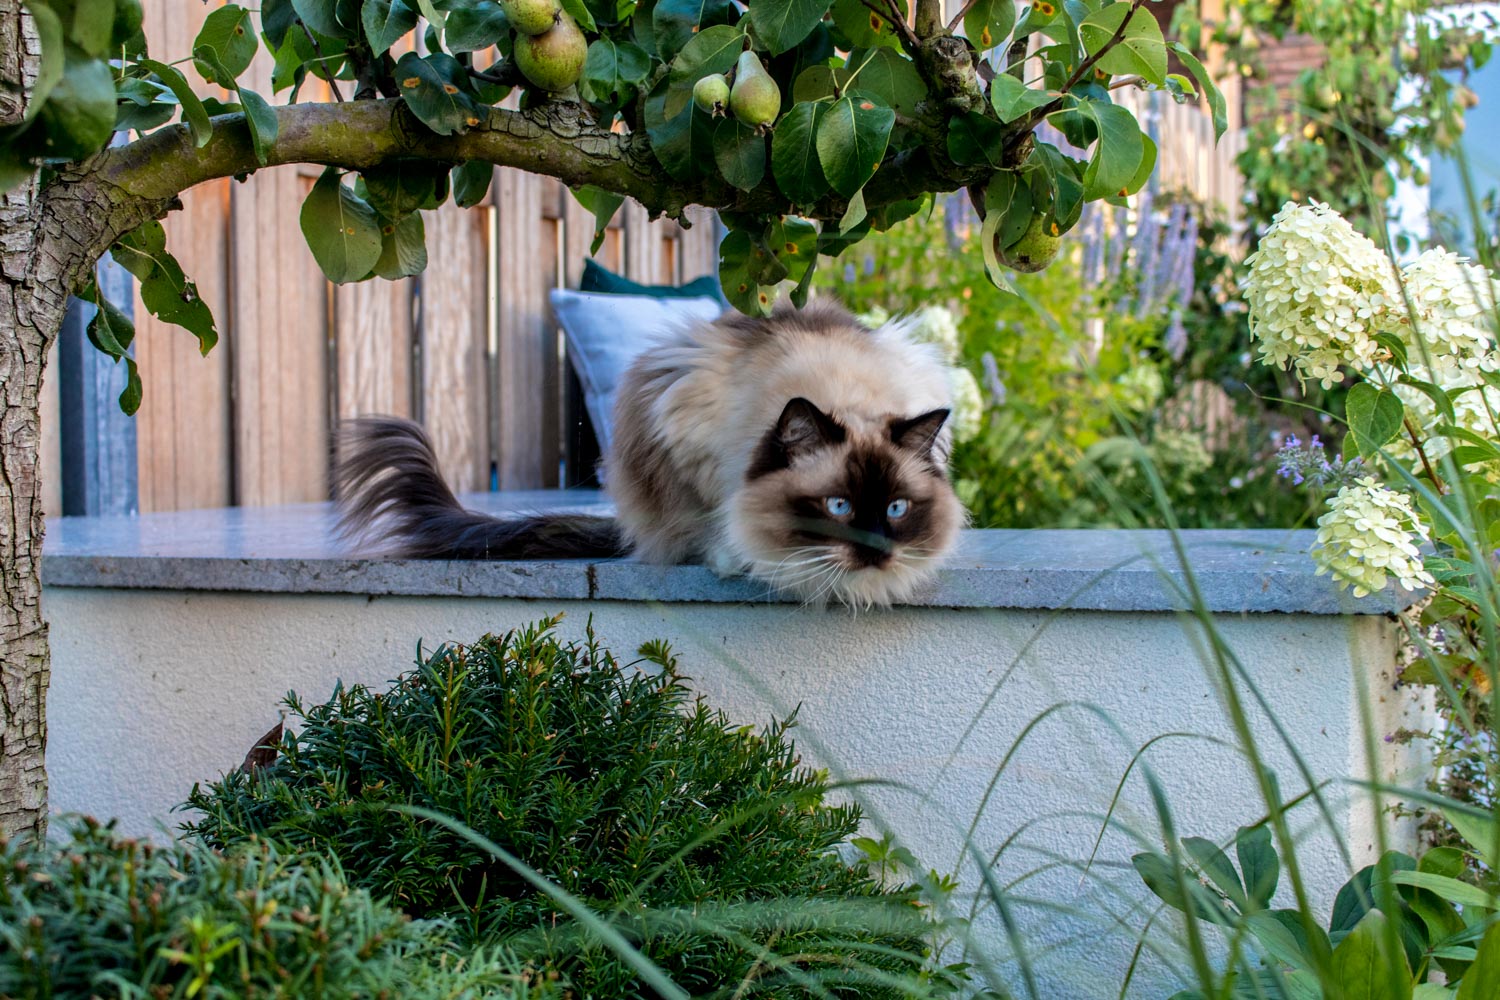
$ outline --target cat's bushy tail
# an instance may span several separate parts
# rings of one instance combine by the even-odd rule
[[[623,556],[627,552],[614,518],[568,514],[549,514],[501,518],[465,509],[441,477],[435,452],[422,427],[410,421],[392,417],[371,417],[344,421],[340,428],[334,479],[342,535],[382,541],[382,551],[401,558],[482,560],[607,557]]]

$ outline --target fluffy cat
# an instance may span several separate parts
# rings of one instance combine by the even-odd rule
[[[335,476],[345,530],[353,533],[384,532],[395,555],[411,558],[500,559],[631,555],[657,564],[702,560],[721,575],[748,574],[813,603],[835,599],[853,607],[884,605],[910,597],[950,550],[966,517],[947,479],[949,372],[933,348],[910,339],[908,325],[899,321],[871,331],[838,306],[813,304],[801,310],[779,309],[767,320],[734,315],[667,333],[628,370],[615,404],[615,440],[605,460],[606,483],[617,509],[617,519],[558,515],[501,519],[465,510],[442,480],[431,447],[419,426],[391,418],[368,418],[347,423]]]

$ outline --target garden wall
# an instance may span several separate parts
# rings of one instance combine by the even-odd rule
[[[411,664],[419,641],[467,640],[563,611],[565,632],[578,635],[590,623],[622,657],[649,638],[670,638],[694,687],[738,722],[755,723],[798,709],[802,752],[843,775],[893,783],[859,788],[873,825],[890,826],[926,863],[946,871],[957,865],[971,820],[975,846],[987,856],[1008,843],[995,869],[1020,897],[1043,902],[1021,907],[1048,981],[1071,997],[1113,996],[1134,941],[1112,923],[1141,927],[1152,908],[1127,862],[1131,853],[1160,844],[1160,827],[1140,772],[1131,776],[1089,876],[1070,866],[1088,857],[1118,783],[1138,748],[1167,733],[1144,757],[1166,790],[1179,833],[1225,841],[1264,813],[1227,716],[1217,673],[1202,657],[1203,632],[1177,609],[1185,578],[1160,532],[969,532],[960,556],[916,606],[860,615],[771,602],[754,584],[718,581],[700,567],[646,567],[623,561],[471,564],[374,562],[349,558],[330,544],[324,505],[53,521],[43,570],[54,657],[48,761],[55,809],[118,816],[127,832],[159,836],[184,817],[168,812],[192,784],[234,767],[277,718],[277,701],[290,689],[320,701],[337,681],[381,684]],[[1382,769],[1419,782],[1421,761],[1380,735],[1425,724],[1420,697],[1393,687],[1394,630],[1380,603],[1344,600],[1306,560],[1307,532],[1189,532],[1182,537],[1211,616],[1316,781],[1325,780],[1335,826],[1357,865],[1376,848],[1371,813],[1342,779],[1368,774],[1359,721],[1361,689],[1368,692]],[[1311,806],[1293,813],[1313,898],[1330,904],[1348,869]],[[1289,799],[1307,787],[1264,710],[1250,708],[1254,733]],[[1029,722],[1041,719],[1004,770],[976,821],[987,787]],[[470,496],[475,505],[537,507],[540,499]]]

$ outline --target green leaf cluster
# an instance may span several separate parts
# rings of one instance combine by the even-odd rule
[[[451,928],[441,921],[415,921],[351,883],[336,864],[313,857],[289,855],[264,842],[222,854],[181,844],[164,849],[118,835],[113,828],[84,818],[72,821],[57,843],[44,847],[0,846],[0,995],[25,1000],[68,997],[117,996],[235,1000],[248,997],[320,997],[331,1000],[386,996],[426,1000],[480,995],[505,1000],[538,1000],[561,997],[557,985],[533,975],[499,949],[454,952]]]
[[[442,646],[386,689],[341,688],[322,705],[286,702],[299,724],[283,738],[275,764],[195,790],[187,804],[204,815],[189,827],[194,838],[219,849],[254,841],[329,853],[357,885],[399,903],[411,916],[451,918],[471,943],[505,942],[538,968],[556,970],[578,995],[629,997],[642,995],[637,971],[595,941],[551,895],[542,894],[508,865],[449,828],[397,809],[413,804],[449,816],[492,842],[617,927],[653,962],[693,996],[742,987],[746,996],[783,996],[788,974],[778,963],[793,955],[835,993],[857,982],[861,997],[905,996],[889,983],[918,975],[924,963],[923,923],[913,907],[913,890],[886,890],[860,865],[847,865],[834,851],[859,825],[855,806],[829,804],[826,776],[802,766],[783,722],[756,732],[691,699],[664,644],[648,644],[638,664],[622,664],[590,634],[582,643],[561,640],[551,621],[465,646]]]
[[[1234,995],[1294,1000],[1340,997],[1349,1000],[1472,1000],[1493,995],[1500,978],[1500,898],[1465,881],[1463,853],[1448,847],[1431,849],[1418,860],[1394,850],[1355,873],[1336,895],[1326,929],[1303,910],[1272,908],[1282,866],[1269,827],[1263,824],[1239,829],[1234,841],[1235,862],[1212,840],[1186,837],[1172,853],[1136,853],[1131,862],[1148,889],[1169,907],[1192,918],[1221,926],[1240,945],[1238,965],[1227,978]],[[1495,841],[1486,825],[1495,823],[1458,808],[1476,835],[1470,849],[1489,854]],[[1201,1000],[1201,994],[1191,990],[1177,994],[1174,1000]],[[1428,982],[1431,972],[1440,972],[1445,985]]]

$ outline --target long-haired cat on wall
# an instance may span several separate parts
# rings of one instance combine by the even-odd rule
[[[730,314],[714,322],[671,331],[632,363],[615,405],[615,434],[605,461],[607,488],[617,507],[617,518],[569,515],[498,518],[464,509],[441,478],[430,442],[417,424],[393,418],[366,418],[345,423],[335,476],[345,531],[384,541],[386,552],[405,558],[496,559],[632,556],[659,564],[702,560],[721,575],[747,574],[815,603],[834,599],[854,607],[885,605],[910,597],[952,548],[965,516],[947,478],[949,383],[947,368],[930,346],[914,342],[900,320],[871,331],[837,306],[813,304],[801,310],[783,308],[763,319]]]

